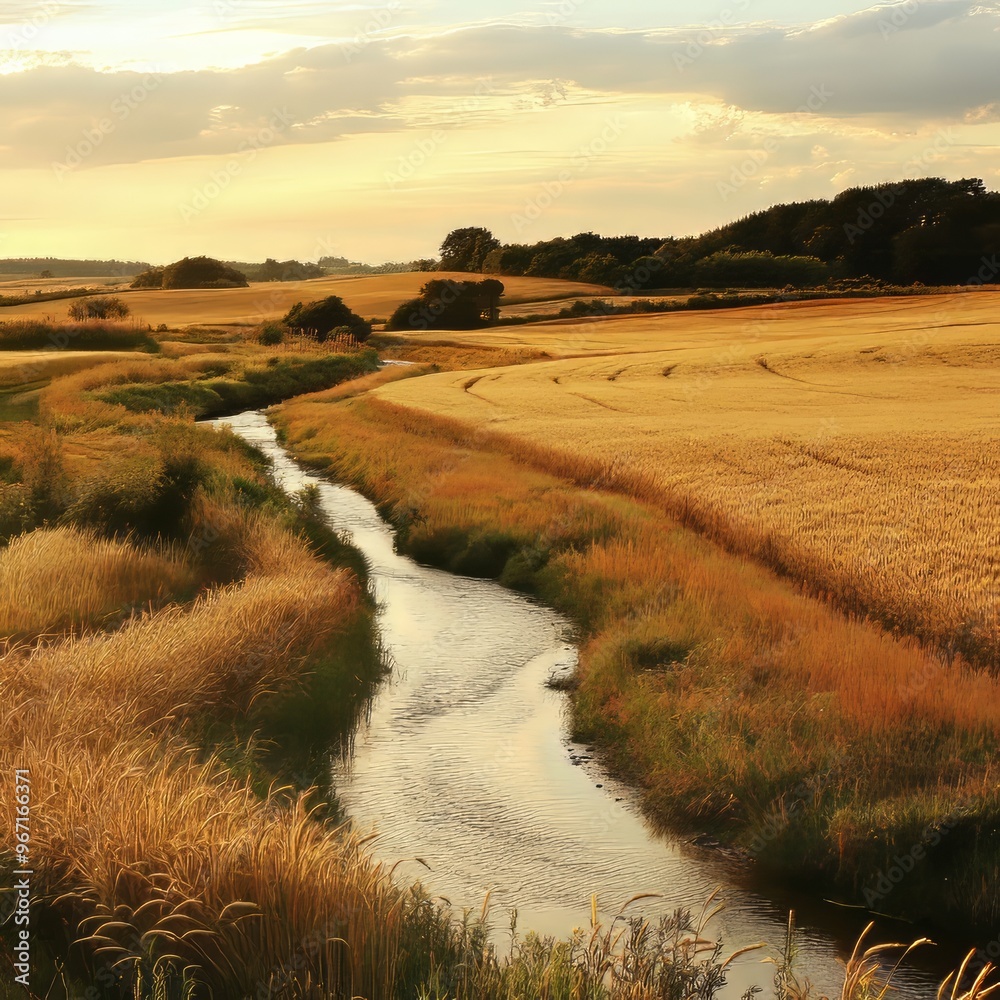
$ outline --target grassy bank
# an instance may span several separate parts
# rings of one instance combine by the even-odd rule
[[[554,453],[516,443],[521,462],[509,458],[510,441],[459,423],[342,392],[288,403],[276,418],[295,454],[358,486],[378,503],[399,529],[400,545],[418,558],[456,572],[487,576],[535,594],[572,615],[582,628],[583,644],[574,718],[580,736],[601,742],[613,767],[641,787],[648,812],[674,828],[715,831],[768,869],[824,885],[842,900],[908,918],[936,918],[988,925],[1000,916],[994,887],[1000,879],[1000,796],[992,767],[1000,731],[995,712],[1000,684],[994,675],[942,657],[866,622],[847,618],[751,561],[732,556],[672,521],[662,510],[629,499],[561,468]]]
[[[355,354],[299,359],[269,359],[264,367],[246,367],[225,377],[203,376],[197,379],[125,384],[95,394],[97,398],[113,405],[120,405],[130,412],[157,412],[171,414],[185,409],[199,417],[212,417],[260,408],[291,397],[320,390],[374,371],[378,361],[374,351]]]

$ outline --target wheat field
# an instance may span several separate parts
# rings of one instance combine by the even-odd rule
[[[1000,425],[1000,294],[986,293],[795,305],[522,327],[489,334],[490,345],[576,356],[546,363],[449,373],[398,382],[376,391],[378,398],[504,433],[516,447],[542,444],[603,467],[605,475],[664,503],[670,512],[741,553],[754,556],[846,606],[968,656],[1000,660],[1000,454],[994,445]],[[464,348],[485,341],[482,333],[456,336]]]
[[[367,318],[387,318],[400,303],[416,296],[426,281],[438,278],[468,280],[471,275],[445,272],[409,272],[397,274],[356,277],[331,277],[295,282],[255,283],[246,288],[190,290],[136,290],[122,293],[133,316],[155,326],[165,324],[171,327],[194,325],[254,324],[281,318],[297,302],[315,300],[337,294],[355,311]],[[507,290],[504,302],[511,305],[555,300],[607,294],[610,290],[602,286],[550,279],[514,277],[502,279]],[[0,321],[27,318],[64,317],[76,298],[0,308]]]

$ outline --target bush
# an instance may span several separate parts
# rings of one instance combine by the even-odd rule
[[[322,343],[333,333],[342,328],[352,336],[355,341],[361,343],[367,340],[371,333],[371,324],[352,311],[339,296],[330,296],[307,304],[296,303],[285,317],[283,323],[288,327],[315,338]]]
[[[264,346],[275,346],[280,344],[284,341],[285,335],[285,329],[281,324],[273,322],[268,322],[263,325],[258,334],[258,342]]]
[[[118,297],[103,296],[84,299],[72,304],[69,310],[69,315],[73,320],[82,321],[94,319],[102,320],[125,319],[130,313],[129,307]]]

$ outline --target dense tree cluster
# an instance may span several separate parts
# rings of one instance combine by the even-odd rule
[[[328,275],[355,275],[362,276],[420,271],[433,271],[437,269],[439,262],[435,259],[422,259],[405,262],[390,262],[374,265],[353,261],[341,256],[324,256],[319,259],[318,263]]]
[[[500,244],[487,229],[469,228],[452,231],[441,246],[442,269],[476,271],[499,275],[548,277],[602,284],[624,291],[641,291],[656,288],[805,287],[831,280],[871,279],[887,282],[943,285],[1000,282],[1000,196],[976,179],[953,181],[932,177],[849,189],[833,199],[777,205],[697,237],[675,238],[605,237],[591,232],[529,244]]]
[[[231,266],[244,273],[249,281],[262,282],[279,282],[308,280],[323,277],[327,274],[326,269],[316,264],[307,262],[303,263],[296,260],[277,261],[273,258],[267,258],[263,264],[252,264],[233,262],[226,262]]]
[[[153,267],[137,275],[131,284],[132,288],[195,289],[248,287],[248,280],[243,273],[220,261],[202,256],[194,258],[185,258],[165,267]]]
[[[475,329],[496,321],[499,315],[499,301],[504,292],[504,283],[494,279],[467,282],[434,278],[423,286],[419,296],[400,305],[387,322],[386,329],[391,331],[436,329],[449,330]]]

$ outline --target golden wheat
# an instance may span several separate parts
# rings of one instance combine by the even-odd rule
[[[96,538],[93,534],[68,527],[36,531],[15,539],[8,548],[0,552],[0,639],[29,639],[48,633],[73,631],[81,627],[99,625],[110,617],[192,588],[196,577],[179,552],[168,548],[141,548],[127,542]]]
[[[258,517],[244,518],[248,579],[201,598],[191,609],[171,608],[137,618],[113,634],[88,636],[30,652],[18,648],[0,659],[3,718],[0,760],[5,768],[29,766],[38,795],[32,841],[39,888],[48,894],[63,893],[62,910],[79,923],[81,939],[98,954],[138,962],[157,936],[161,955],[200,965],[202,978],[213,984],[237,982],[246,993],[264,985],[311,942],[304,969],[332,988],[378,995],[379,983],[392,972],[391,949],[398,895],[387,878],[366,860],[358,844],[311,821],[304,803],[290,812],[272,797],[263,802],[212,759],[203,765],[173,736],[180,721],[212,709],[245,710],[260,695],[296,679],[304,657],[346,623],[357,607],[357,584],[344,572],[327,569],[287,532]],[[0,842],[0,851],[13,851],[10,831]],[[5,803],[5,829],[14,829]],[[15,556],[24,560],[30,537]],[[57,555],[43,543],[39,555]]]
[[[994,402],[1000,392],[995,293],[914,299],[812,304],[525,328],[499,336],[507,343],[566,352],[604,352],[617,341],[621,354],[411,380],[378,390],[377,397],[421,411],[452,417],[485,431],[502,430],[512,452],[564,473],[574,460],[587,469],[600,465],[602,479],[660,502],[672,513],[742,553],[753,555],[848,607],[964,654],[1000,659],[1000,621],[996,596],[1000,581],[1000,456],[995,447]],[[532,448],[548,445],[548,458]]]

